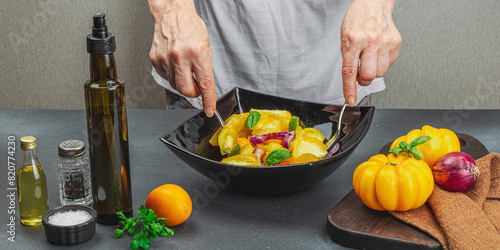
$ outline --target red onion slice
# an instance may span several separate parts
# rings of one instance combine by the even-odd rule
[[[270,139],[269,135],[261,135],[257,136],[251,136],[249,140],[253,145],[263,142],[269,139]]]
[[[283,132],[269,133],[268,135],[270,139],[283,139],[288,135],[289,131],[281,131]]]
[[[258,160],[262,165],[262,157],[264,153],[265,152],[261,149],[257,147],[256,147],[254,151],[253,150],[253,154],[257,155],[258,159]]]
[[[337,142],[333,147],[328,153],[326,157],[324,158],[329,158],[338,153],[340,148],[340,144]]]
[[[287,132],[287,133],[283,139],[283,147],[287,149],[289,149],[289,148],[295,137],[295,131],[291,131]]]

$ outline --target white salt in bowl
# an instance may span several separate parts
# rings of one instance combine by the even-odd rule
[[[95,233],[96,221],[97,215],[95,210],[89,206],[81,205],[63,205],[45,212],[42,218],[46,236],[47,239],[50,243],[58,245],[74,245],[82,243],[91,239]]]

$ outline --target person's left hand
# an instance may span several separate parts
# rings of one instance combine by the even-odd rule
[[[367,86],[377,77],[382,77],[396,60],[398,56],[402,38],[393,21],[392,14],[395,0],[353,0],[350,7],[344,17],[341,28],[341,48],[343,60],[342,67],[343,91],[346,102],[350,105],[355,105],[357,97],[356,80],[362,86]]]

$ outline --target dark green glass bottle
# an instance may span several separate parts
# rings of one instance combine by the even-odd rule
[[[90,78],[85,84],[85,96],[89,145],[89,153],[91,169],[93,196],[93,205],[98,214],[97,221],[102,224],[118,224],[118,219],[116,212],[122,211],[127,216],[132,215],[132,199],[127,126],[127,117],[125,95],[125,85],[123,80],[117,77],[116,66],[114,52],[116,48],[114,35],[108,32],[104,14],[98,13],[93,18],[94,23],[92,33],[87,36],[87,50],[90,54]]]

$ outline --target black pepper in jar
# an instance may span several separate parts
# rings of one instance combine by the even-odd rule
[[[58,162],[58,176],[60,192],[60,201],[62,205],[79,204],[89,205],[92,201],[92,196],[90,178],[90,165],[86,153],[85,145],[82,141],[76,140],[69,140],[61,143],[58,148],[59,159]]]
[[[70,199],[80,199],[85,197],[85,187],[84,182],[83,171],[77,171],[79,172],[74,172],[69,175],[69,180],[65,180],[64,185],[64,194],[65,198]]]

